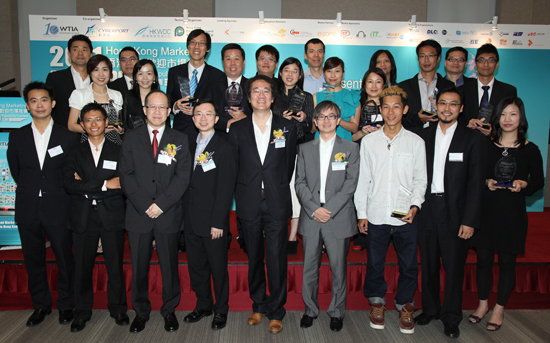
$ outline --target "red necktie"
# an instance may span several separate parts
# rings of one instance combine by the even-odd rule
[[[158,144],[157,135],[159,131],[158,130],[154,130],[152,131],[153,135],[152,146],[153,158],[154,160],[157,156],[158,150]]]

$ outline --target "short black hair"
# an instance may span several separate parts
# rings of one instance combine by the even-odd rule
[[[429,46],[434,48],[438,57],[441,55],[442,49],[441,44],[436,41],[432,39],[428,39],[421,42],[417,45],[416,50],[417,57],[419,56],[419,52],[422,47]]]
[[[88,75],[91,75],[92,71],[102,62],[106,63],[109,69],[110,73],[110,80],[113,76],[113,68],[112,63],[110,59],[104,55],[100,54],[95,55],[91,56],[87,63],[87,71]]]
[[[460,104],[463,104],[463,98],[462,94],[456,87],[452,86],[441,90],[436,94],[436,103],[444,93],[453,93],[458,95],[460,99]]]
[[[245,60],[245,52],[243,48],[239,44],[235,43],[229,43],[224,46],[221,51],[221,57],[222,61],[223,61],[225,53],[228,50],[239,50],[241,53],[243,60]]]
[[[130,46],[124,46],[120,51],[118,56],[120,60],[121,57],[123,52],[128,51],[129,51],[133,52],[136,56],[136,57],[139,61],[139,52],[138,54],[137,50]]]
[[[205,31],[201,29],[194,29],[188,34],[186,42],[186,46],[188,49],[191,42],[191,40],[203,34],[204,34],[206,38],[206,42],[207,52],[209,52],[211,48],[211,36]]]
[[[346,72],[345,71],[344,61],[338,57],[334,56],[333,57],[329,57],[325,62],[323,67],[323,71],[325,71],[341,66],[342,70],[342,72]]]
[[[270,85],[273,101],[276,97],[277,93],[277,86],[275,81],[271,78],[267,76],[259,74],[255,75],[255,76],[248,80],[248,96],[250,99],[252,92],[252,86],[254,82],[261,80],[266,82]]]
[[[211,104],[214,109],[215,115],[218,116],[218,114],[216,109],[216,105],[213,100],[209,98],[204,98],[206,99],[199,99],[194,105],[192,109],[192,113],[194,116],[195,112],[195,109],[199,106],[205,104]]]
[[[279,56],[279,51],[272,45],[264,45],[262,46],[256,50],[255,55],[256,61],[258,60],[259,56],[262,51],[266,52],[271,55],[275,57],[275,62],[278,63],[280,55]]]
[[[24,87],[23,93],[24,99],[27,104],[28,100],[28,96],[31,90],[44,90],[48,92],[49,97],[53,100],[54,100],[54,93],[52,88],[51,88],[43,82],[37,81],[32,81]]]
[[[325,45],[323,41],[318,38],[311,38],[305,43],[304,48],[304,52],[307,53],[308,49],[308,45],[311,44],[321,44],[323,48],[323,51],[325,51]]]
[[[464,48],[460,46],[455,46],[446,51],[445,58],[447,60],[452,52],[458,51],[464,54],[464,57],[466,61],[468,58],[468,51]]]
[[[151,90],[146,96],[144,100],[144,103],[146,107],[148,104],[149,97],[155,94],[159,94],[159,93],[165,96],[167,101],[167,105],[170,106],[170,102],[169,98],[166,93],[158,89],[154,90]]]
[[[489,43],[485,43],[487,44],[484,44],[477,49],[475,59],[477,60],[478,57],[482,54],[494,54],[498,63],[499,59],[499,54],[497,48],[493,45]]]
[[[69,40],[67,44],[67,48],[70,50],[73,43],[77,41],[82,41],[86,43],[89,47],[90,52],[94,51],[93,50],[93,46],[91,41],[89,37],[85,35],[79,34],[75,35],[73,35]]]
[[[80,121],[83,121],[85,114],[92,111],[97,111],[101,113],[104,119],[108,118],[106,110],[105,111],[104,107],[97,103],[93,102],[92,102],[83,106],[81,110],[79,115]]]
[[[321,112],[327,110],[327,109],[331,109],[335,111],[339,119],[341,115],[341,110],[339,106],[334,102],[329,100],[325,100],[316,105],[313,114],[313,118],[316,119],[320,116]]]

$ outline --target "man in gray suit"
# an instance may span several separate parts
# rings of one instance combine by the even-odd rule
[[[319,313],[317,297],[321,248],[324,243],[328,254],[332,275],[332,299],[327,313],[330,317],[330,330],[337,331],[342,330],[346,298],[346,260],[349,244],[349,238],[357,232],[356,217],[353,202],[353,196],[358,181],[359,167],[359,145],[342,139],[336,135],[336,129],[340,121],[340,110],[336,104],[330,101],[323,101],[315,108],[314,121],[320,133],[319,139],[301,145],[297,160],[295,185],[297,195],[301,204],[299,231],[303,236],[304,254],[304,269],[302,294],[305,305],[305,312],[300,323],[301,328],[310,327]]]

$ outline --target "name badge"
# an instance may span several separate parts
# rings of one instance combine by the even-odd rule
[[[331,162],[332,170],[333,171],[338,171],[345,170],[347,163],[348,162]]]
[[[383,121],[383,119],[381,115],[382,114],[377,114],[375,115],[371,115],[371,122],[374,123],[378,123]]]
[[[50,157],[53,157],[52,158],[59,155],[63,153],[63,150],[61,146],[59,144],[58,146],[48,149],[48,154],[49,152]]]
[[[172,162],[172,158],[170,156],[162,154],[159,154],[158,157],[158,163],[161,163],[167,165],[167,166],[171,164]]]
[[[210,159],[210,161],[201,165],[203,170],[203,172],[207,172],[216,168],[216,167],[215,163],[213,159]]]
[[[275,144],[275,148],[285,148],[285,146],[286,140],[284,139],[276,139],[274,140]]]
[[[103,163],[103,169],[114,170],[116,170],[117,166],[117,161],[104,160]]]
[[[463,162],[463,153],[449,153],[449,161],[452,162]]]

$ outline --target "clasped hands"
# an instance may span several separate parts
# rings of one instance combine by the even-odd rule
[[[528,183],[526,181],[522,180],[514,180],[512,183],[512,187],[507,187],[497,186],[497,181],[493,179],[487,179],[486,183],[489,190],[494,191],[498,189],[507,189],[511,191],[512,192],[519,192],[523,189],[527,187]]]

